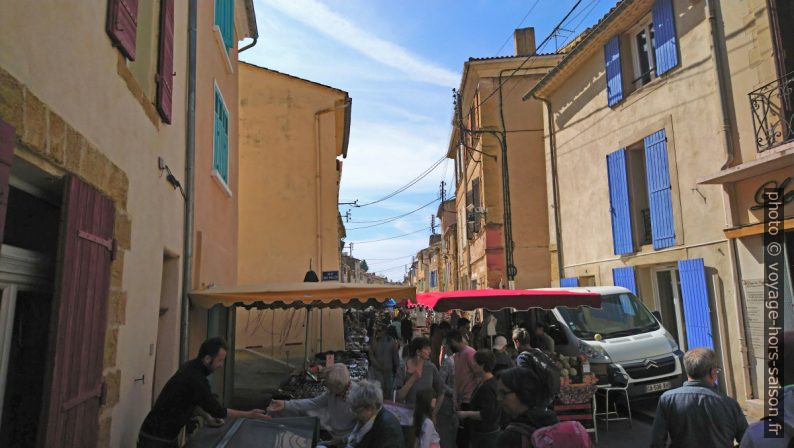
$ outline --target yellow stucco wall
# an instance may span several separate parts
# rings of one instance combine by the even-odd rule
[[[315,113],[342,105],[348,97],[345,92],[241,62],[238,66],[240,73],[240,200],[238,283],[301,282],[312,258],[312,268],[321,276],[323,271],[339,271],[340,258],[338,216],[337,210],[339,179],[337,157],[341,155],[344,109],[319,114],[319,128],[315,130]],[[324,350],[343,348],[341,309],[323,312],[322,338],[320,335],[320,312],[313,313],[310,329],[314,343],[310,350],[319,349],[319,338]],[[252,335],[238,332],[238,336],[248,345],[263,345],[264,333]],[[316,187],[317,137],[320,143],[320,203],[318,205]],[[238,312],[238,322],[248,321],[247,311]],[[320,243],[317,237],[317,220],[320,211]]]
[[[20,7],[19,2],[1,2],[0,7],[0,68],[25,87],[28,99],[35,96],[49,109],[51,126],[56,115],[78,134],[82,135],[98,157],[72,165],[69,157],[89,154],[87,147],[82,153],[67,153],[66,172],[76,172],[100,189],[102,181],[92,174],[93,161],[106,158],[122,171],[117,177],[127,176],[129,186],[125,202],[115,197],[117,210],[126,210],[131,234],[126,248],[122,246],[123,271],[114,276],[110,292],[122,301],[113,304],[106,344],[105,364],[109,382],[109,403],[103,408],[100,420],[100,445],[118,447],[133,447],[137,431],[152,402],[152,377],[155,360],[153,348],[157,346],[158,321],[164,253],[181,254],[183,199],[166,181],[157,166],[157,158],[161,156],[179,180],[184,182],[185,127],[186,51],[174,51],[174,96],[173,123],[169,125],[151,119],[148,111],[132,93],[119,68],[119,51],[113,47],[105,31],[107,1],[80,2],[42,1],[33,6]],[[175,2],[174,48],[187,48],[187,2]],[[174,327],[167,335],[172,356],[164,361],[176,367],[178,346],[178,328]],[[40,152],[34,141],[20,147],[17,151],[35,155]],[[53,156],[52,166],[63,170],[63,154]],[[178,293],[171,291],[171,301],[178,304]],[[170,311],[178,323],[177,306]],[[145,381],[132,381],[145,375]]]

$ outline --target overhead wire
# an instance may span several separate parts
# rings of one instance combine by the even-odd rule
[[[365,244],[384,241],[403,237],[419,233],[431,229],[431,227],[429,226],[412,232],[385,238],[373,240],[361,241],[357,241],[351,242],[356,245]]]
[[[540,0],[536,0],[534,4],[530,8],[515,28],[517,29],[520,28],[528,17],[538,4]],[[512,32],[505,40],[500,47],[500,48],[494,53],[498,55],[505,46],[509,42],[511,37],[513,37]]]
[[[370,228],[390,223],[399,219],[403,218],[419,211],[439,201],[441,197],[438,197],[423,205],[418,208],[406,213],[388,218],[378,219],[380,220],[362,221],[350,221],[350,223],[359,224],[372,224],[366,226],[349,228],[344,230],[349,231]]]
[[[443,162],[447,159],[446,152],[440,159],[435,162],[428,168],[416,177],[410,181],[406,184],[389,194],[379,199],[362,204],[356,204],[355,207],[363,207],[379,203],[389,199],[401,193],[414,185],[428,175],[433,171]]]
[[[389,268],[383,269],[382,270],[372,271],[373,275],[375,273],[381,273],[386,272],[399,268],[403,268],[408,265],[406,264],[400,264],[402,265],[394,266]]]

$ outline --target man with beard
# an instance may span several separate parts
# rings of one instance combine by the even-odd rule
[[[169,379],[142,425],[139,433],[138,448],[169,448],[178,446],[177,438],[182,427],[189,422],[195,407],[199,407],[216,419],[245,417],[264,419],[268,418],[263,410],[242,411],[224,408],[212,394],[210,386],[206,377],[214,371],[222,368],[226,357],[227,347],[222,338],[211,338],[202,343],[197,358],[187,362]]]

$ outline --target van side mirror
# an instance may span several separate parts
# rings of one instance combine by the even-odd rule
[[[656,310],[652,311],[652,313],[659,322],[663,321],[662,320],[662,316],[660,312],[661,311]]]

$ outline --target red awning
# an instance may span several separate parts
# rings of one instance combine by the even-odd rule
[[[485,289],[481,290],[467,290],[416,294],[417,304],[426,306],[440,312],[455,310],[469,311],[479,308],[495,311],[507,308],[513,308],[519,310],[527,310],[533,308],[553,309],[558,306],[564,306],[575,307],[580,306],[601,307],[601,297],[598,293],[580,292],[574,292],[562,290],[546,290],[542,289],[522,290]]]

